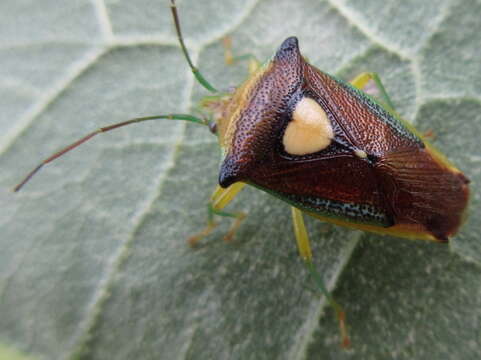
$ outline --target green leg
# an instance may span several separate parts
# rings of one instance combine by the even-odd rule
[[[246,216],[246,214],[241,212],[224,212],[222,209],[229,204],[242,189],[245,185],[245,183],[238,182],[225,189],[219,186],[218,185],[212,195],[208,205],[208,221],[206,227],[198,233],[188,239],[189,244],[194,247],[198,242],[200,240],[210,234],[218,225],[214,220],[215,216],[230,217],[235,219],[224,238],[225,241],[230,241],[239,227],[242,221]]]
[[[389,110],[395,111],[394,106],[378,74],[376,73],[365,72],[360,74],[355,78],[351,82],[352,85],[361,90],[363,90],[369,81],[369,80],[373,80],[376,86],[380,93],[380,96],[385,105],[391,109]]]
[[[333,298],[325,286],[321,276],[316,269],[312,261],[312,253],[309,239],[307,231],[305,227],[301,210],[294,207],[291,207],[292,216],[295,235],[299,252],[304,264],[313,278],[317,286],[321,292],[327,299],[330,304],[334,309],[338,318],[343,347],[349,347],[350,341],[347,332],[345,318],[345,314],[342,308]]]

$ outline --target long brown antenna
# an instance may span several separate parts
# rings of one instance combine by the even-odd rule
[[[165,115],[159,115],[136,118],[125,121],[100,128],[94,131],[62,149],[44,160],[29,173],[19,184],[14,187],[13,191],[17,192],[45,165],[58,158],[82,144],[98,134],[106,132],[121,127],[132,124],[150,120],[168,119],[171,120],[183,120],[204,125],[209,125],[207,121],[188,114],[169,114]]]

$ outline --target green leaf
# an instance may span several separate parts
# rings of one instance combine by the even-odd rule
[[[100,136],[46,167],[17,195],[9,191],[40,159],[98,127],[135,117],[171,112],[190,112],[206,91],[195,84],[175,39],[168,1],[25,1],[5,0],[0,3],[0,186],[0,247],[0,342],[36,358],[61,359],[161,359],[295,359],[342,358],[383,359],[478,359],[481,355],[481,241],[479,233],[481,161],[478,138],[481,131],[481,73],[479,69],[481,34],[481,3],[475,0],[415,1],[319,1],[315,0],[177,1],[188,48],[205,77],[217,88],[226,89],[239,84],[247,75],[245,64],[224,66],[221,37],[231,35],[236,54],[250,53],[263,60],[270,57],[286,36],[298,35],[303,54],[317,67],[348,79],[364,70],[379,72],[400,113],[422,131],[435,130],[435,143],[471,180],[472,197],[469,221],[449,246],[380,237],[328,226],[308,219],[318,269],[346,311],[353,348],[342,350],[333,312],[317,294],[309,290],[312,285],[297,255],[287,205],[253,189],[244,190],[229,208],[250,213],[233,242],[222,242],[228,220],[196,250],[190,249],[185,240],[205,225],[207,200],[216,183],[219,154],[215,139],[205,128],[180,122],[160,121],[120,129]]]
[[[4,344],[0,344],[0,360],[33,360],[34,358],[21,353],[14,349]]]

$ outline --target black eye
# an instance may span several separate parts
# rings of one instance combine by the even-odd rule
[[[213,121],[208,124],[208,125],[210,132],[214,134],[217,134],[217,123]]]

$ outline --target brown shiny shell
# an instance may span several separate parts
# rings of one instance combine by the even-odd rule
[[[219,182],[224,188],[238,181],[246,182],[262,189],[309,213],[340,223],[366,225],[364,229],[406,237],[415,237],[446,242],[460,227],[468,201],[469,193],[467,178],[399,119],[365,94],[346,83],[317,69],[305,61],[299,51],[297,39],[292,37],[285,40],[271,61],[259,70],[234,92],[225,109],[224,115],[218,122],[219,140],[226,154],[220,169]],[[325,112],[334,131],[334,138],[328,147],[315,153],[296,156],[286,152],[281,141],[297,103],[306,97],[315,100]]]

